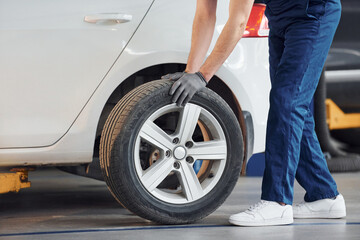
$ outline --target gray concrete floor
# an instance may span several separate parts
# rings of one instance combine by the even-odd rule
[[[76,176],[53,169],[44,169],[30,173],[30,178],[33,186],[29,189],[24,189],[19,192],[0,195],[0,239],[150,239],[154,240],[159,239],[208,239],[278,239],[360,239],[360,173],[334,174],[340,192],[344,195],[347,206],[347,218],[331,220],[322,219],[302,220],[295,220],[294,224],[286,226],[268,227],[242,227],[230,226],[227,221],[229,215],[246,209],[252,204],[258,202],[260,197],[261,177],[241,177],[234,191],[225,203],[216,211],[206,218],[194,224],[179,226],[172,226],[158,225],[138,217],[121,208],[111,195],[103,182]],[[300,186],[295,185],[295,202],[301,202],[304,192]]]

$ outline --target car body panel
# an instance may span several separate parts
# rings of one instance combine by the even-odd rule
[[[160,64],[175,63],[186,64],[191,42],[191,28],[196,2],[191,0],[180,1],[156,0],[129,43],[87,103],[67,133],[54,145],[42,148],[20,149],[0,149],[0,166],[17,165],[32,165],[71,164],[92,162],[93,150],[97,126],[102,111],[109,97],[122,81],[137,72],[148,67]],[[255,134],[254,152],[262,152],[265,147],[265,134],[268,105],[268,97],[270,86],[268,70],[268,61],[267,38],[244,38],[239,42],[234,51],[221,68],[216,74],[232,91],[242,109],[248,111],[252,116]],[[227,19],[229,0],[219,3],[217,15],[217,26],[209,54]]]
[[[0,67],[2,86],[0,90],[0,148],[15,148],[48,146],[53,144],[65,134],[110,68],[126,45],[151,5],[152,0],[139,0],[125,1],[107,0],[103,1],[89,0],[68,0],[62,1],[46,0],[16,0],[10,1],[0,0]],[[131,21],[123,23],[105,19],[115,13],[132,15]],[[103,21],[93,23],[84,21],[85,16],[99,16]]]

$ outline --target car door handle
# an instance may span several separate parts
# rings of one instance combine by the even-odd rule
[[[113,23],[115,24],[124,23],[128,22],[132,20],[132,15],[127,14],[113,13],[104,13],[100,14],[96,14],[90,15],[85,16],[84,21],[90,23],[105,23],[109,24]]]

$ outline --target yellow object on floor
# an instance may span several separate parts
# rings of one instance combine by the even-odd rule
[[[360,126],[360,113],[349,113],[347,114],[342,111],[331,99],[326,99],[325,104],[326,102],[327,122],[328,126],[330,130],[338,129],[355,128],[359,128]]]
[[[18,169],[14,169],[10,170],[16,172],[14,173],[0,173],[0,194],[11,192],[19,192],[21,188],[27,188],[31,186],[31,182],[28,181],[28,173],[29,169],[25,168],[16,168]]]

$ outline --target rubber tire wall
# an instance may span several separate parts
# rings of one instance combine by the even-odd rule
[[[165,80],[157,80],[140,86],[133,90],[123,97],[113,109],[106,122],[102,133],[100,145],[100,161],[105,180],[114,197],[129,210],[142,217],[162,224],[179,224],[190,223],[205,217],[217,209],[231,193],[239,177],[244,151],[244,147],[241,129],[235,116],[231,109],[223,99],[215,93],[207,88],[197,93],[190,102],[201,106],[212,114],[220,124],[224,132],[227,144],[227,150],[228,154],[224,171],[216,186],[206,195],[199,200],[185,204],[173,204],[161,201],[149,193],[142,185],[137,175],[133,158],[135,141],[140,128],[150,115],[161,107],[171,103],[171,97],[168,93],[173,82]]]
[[[360,155],[347,153],[341,150],[335,146],[331,139],[330,132],[326,122],[326,108],[325,104],[326,96],[326,90],[325,75],[323,70],[314,98],[314,110],[315,128],[322,150],[325,154],[329,170],[332,172],[339,172],[360,171]]]

